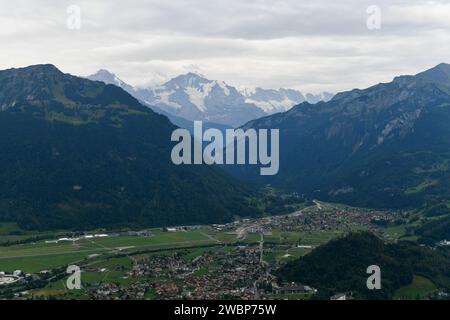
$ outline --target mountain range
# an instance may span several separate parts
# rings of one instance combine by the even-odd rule
[[[12,221],[27,229],[112,227],[207,223],[229,221],[236,216],[254,216],[262,214],[254,202],[255,188],[229,175],[215,166],[174,166],[169,157],[173,146],[170,137],[175,127],[168,118],[153,111],[137,99],[118,86],[64,74],[52,65],[38,65],[0,71],[0,163],[0,221]],[[413,76],[399,76],[389,83],[382,83],[363,90],[357,89],[337,94],[330,101],[313,104],[304,102],[287,111],[250,121],[241,128],[280,129],[280,169],[278,175],[261,177],[256,166],[232,166],[228,170],[241,178],[272,185],[283,190],[294,191],[312,198],[367,207],[402,208],[428,206],[449,207],[450,196],[450,64],[442,64]]]
[[[52,65],[36,65],[28,67],[0,71],[0,161],[0,221],[17,222],[22,229],[87,229],[101,227],[135,227],[189,224],[230,221],[237,215],[250,216],[259,215],[259,210],[249,204],[248,198],[254,194],[250,189],[215,166],[198,165],[194,166],[177,166],[171,163],[171,134],[176,128],[166,117],[156,113],[119,87],[64,74]]]
[[[202,120],[203,122],[234,127],[242,125],[249,121],[277,112],[289,110],[292,106],[305,101],[316,104],[319,100],[330,100],[333,94],[325,93],[317,95],[309,94],[303,95],[300,91],[289,89],[281,89],[277,90],[257,88],[253,90],[245,89],[240,90],[221,81],[211,80],[195,73],[180,75],[159,86],[151,88],[136,88],[124,82],[114,74],[106,70],[99,70],[98,72],[88,77],[88,79],[116,85],[122,88],[157,112],[167,115],[172,122],[183,127],[187,125],[182,119],[190,121]]]
[[[241,92],[246,98],[247,103],[255,104],[267,114],[271,114],[288,111],[292,107],[305,101],[314,104],[323,101],[329,101],[333,96],[333,94],[326,92],[319,94],[314,94],[308,93],[304,96],[299,90],[281,88],[277,90],[273,89],[265,89],[257,87],[253,90],[247,89],[242,89]]]
[[[280,130],[280,170],[278,175],[270,177],[260,177],[256,168],[245,166],[233,169],[239,176],[306,194],[314,198],[363,206],[393,208],[433,205],[440,202],[449,203],[450,196],[450,64],[441,64],[431,69],[413,76],[399,76],[389,83],[382,83],[363,90],[356,89],[338,94],[328,102],[320,102],[315,105],[305,102],[285,112],[254,120],[246,124],[243,128],[276,128]]]

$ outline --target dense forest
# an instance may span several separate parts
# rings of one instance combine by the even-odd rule
[[[439,241],[448,240],[450,241],[450,215],[449,215],[425,223],[416,229],[415,232],[419,237],[418,241],[425,244],[432,245]]]
[[[414,275],[420,275],[429,279],[439,287],[450,289],[450,256],[448,252],[441,250],[434,250],[409,242],[400,242],[396,244],[386,244],[372,233],[362,232],[360,233],[352,233],[342,238],[337,239],[317,248],[307,255],[297,260],[287,263],[278,273],[281,281],[298,282],[312,286],[318,289],[318,297],[326,299],[337,293],[351,293],[355,299],[390,299],[398,288],[410,284]],[[381,290],[369,290],[366,285],[367,278],[371,275],[366,273],[367,267],[375,264],[381,268]]]
[[[0,71],[0,137],[0,180],[0,221],[16,222],[24,229],[86,229],[100,227],[138,227],[231,222],[236,216],[256,216],[263,213],[249,202],[256,195],[250,188],[216,167],[203,165],[177,166],[172,163],[170,154],[172,149],[171,134],[175,128],[166,117],[154,113],[120,88],[64,74],[50,64],[19,69]]]
[[[356,89],[339,93],[331,101],[314,104],[303,103],[285,112],[254,120],[245,125],[244,129],[280,129],[280,169],[278,174],[273,176],[260,176],[253,166],[243,166],[229,168],[236,175],[302,194],[325,201],[341,203],[362,207],[398,209],[424,208],[428,205],[450,200],[450,64],[442,64],[414,76],[400,76],[388,83],[382,83],[363,90]]]

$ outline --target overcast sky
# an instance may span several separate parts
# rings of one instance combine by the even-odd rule
[[[52,63],[65,72],[80,75],[88,75],[101,68],[108,69],[130,84],[140,86],[158,84],[176,75],[190,71],[198,72],[211,79],[221,79],[235,86],[285,88],[296,88],[306,92],[339,91],[390,81],[395,75],[416,73],[442,62],[450,62],[450,1],[400,0],[279,0],[106,0],[102,1],[0,0],[0,69],[43,63]],[[370,30],[367,26],[368,17],[367,8],[376,4],[381,10],[381,29]],[[70,4],[81,8],[81,29],[70,29],[67,24],[74,15],[66,13]],[[71,19],[69,26],[76,26]]]

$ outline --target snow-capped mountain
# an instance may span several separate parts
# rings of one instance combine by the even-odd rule
[[[280,90],[268,89],[257,88],[253,90],[245,89],[240,92],[246,97],[246,102],[254,104],[268,114],[272,114],[278,112],[283,112],[288,110],[294,106],[303,102],[306,100],[302,93],[298,91],[290,89],[278,89]]]
[[[292,89],[286,89],[282,88],[277,90],[273,89],[269,89],[257,88],[253,90],[245,88],[240,91],[246,98],[246,102],[254,104],[264,111],[265,113],[270,114],[287,111],[294,106],[306,101],[313,104],[322,101],[329,101],[333,96],[333,94],[325,92],[325,93],[315,95],[310,93],[303,95],[300,91]]]
[[[199,120],[234,126],[242,125],[251,120],[265,115],[263,111],[253,104],[247,103],[238,90],[222,81],[210,80],[204,77],[194,73],[189,73],[172,79],[161,86],[151,89],[146,95],[141,97],[142,100],[151,105],[153,105],[169,113],[192,121]]]
[[[277,90],[257,88],[253,90],[247,89],[238,90],[222,81],[208,79],[196,73],[189,73],[178,76],[157,87],[149,88],[136,88],[124,82],[111,72],[104,70],[100,70],[87,79],[113,84],[122,88],[157,112],[167,115],[174,124],[181,126],[180,119],[185,119],[191,122],[196,120],[236,127],[258,118],[278,112],[283,112],[305,101],[316,103],[321,100],[328,101],[334,95],[327,93],[318,95],[308,94],[304,95],[299,91],[291,89],[281,89]]]
[[[87,77],[90,80],[103,82],[107,84],[112,84],[117,86],[123,89],[131,94],[133,92],[137,90],[132,86],[126,83],[119,78],[113,73],[109,72],[108,70],[100,69],[94,74]]]
[[[88,77],[91,80],[101,81],[109,84],[113,84],[121,87],[138,99],[150,106],[155,107],[165,113],[191,121],[200,120],[207,122],[233,126],[236,127],[244,124],[249,121],[266,115],[262,110],[253,104],[247,103],[245,97],[235,88],[226,84],[222,81],[211,80],[194,73],[188,73],[172,79],[160,86],[152,88],[144,89],[134,88],[121,80],[113,74],[104,70],[101,70],[95,74]]]
[[[312,104],[313,104],[317,103],[321,101],[327,102],[331,100],[334,96],[334,94],[328,92],[324,92],[322,93],[317,94],[307,93],[306,96],[306,101],[307,101]]]

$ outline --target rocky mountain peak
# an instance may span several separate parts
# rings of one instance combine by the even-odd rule
[[[415,76],[418,77],[425,78],[433,81],[438,82],[441,84],[450,85],[450,64],[444,63],[442,63],[438,65],[437,66],[425,71],[418,74]]]

